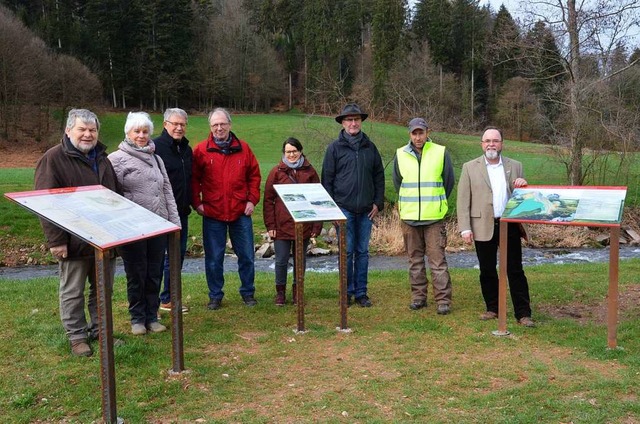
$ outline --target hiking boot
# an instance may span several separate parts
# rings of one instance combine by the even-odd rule
[[[410,309],[413,310],[418,310],[423,308],[427,306],[427,304],[426,300],[414,300],[409,306]]]
[[[284,306],[286,302],[286,286],[284,285],[276,285],[276,289],[275,304],[277,306]]]
[[[242,299],[246,306],[251,307],[252,307],[256,306],[258,302],[257,301],[254,297],[253,295],[246,295],[248,296],[243,296]]]
[[[167,330],[167,327],[162,324],[158,322],[152,322],[147,325],[147,329],[151,332],[154,333],[158,333],[163,332]]]
[[[495,312],[491,311],[487,311],[485,312],[479,316],[479,319],[484,321],[489,320],[496,319],[498,318],[498,314]]]
[[[210,310],[217,310],[221,308],[221,299],[210,299],[209,303],[207,305],[207,309]]]
[[[450,313],[450,306],[447,304],[439,304],[437,307],[437,314],[442,315],[446,315]]]
[[[133,335],[145,335],[147,332],[145,325],[141,324],[137,323],[139,324],[132,324],[132,329],[131,331]]]
[[[362,295],[362,296],[355,298],[355,304],[356,304],[361,307],[370,307],[372,306],[372,302],[370,300],[367,295]]]
[[[87,357],[92,356],[93,353],[91,348],[86,339],[80,339],[76,340],[70,340],[71,349],[71,353],[75,356],[82,356]]]
[[[168,303],[161,303],[159,309],[163,311],[169,311],[169,313],[172,309],[172,305],[171,302],[166,302]],[[184,314],[188,313],[189,309],[187,306],[183,305],[182,306],[182,313]]]
[[[518,320],[518,324],[522,325],[523,326],[531,328],[536,326],[535,325],[535,324],[531,317],[523,317]]]

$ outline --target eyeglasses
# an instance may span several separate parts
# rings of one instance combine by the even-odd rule
[[[287,155],[294,155],[299,153],[299,150],[290,150],[288,151],[284,151],[284,154]]]
[[[228,123],[217,123],[215,124],[211,124],[210,127],[215,129],[216,128],[225,128],[229,127],[230,124]]]
[[[180,127],[185,128],[187,125],[187,123],[176,122],[166,121],[165,122],[170,124],[175,127]]]
[[[493,140],[482,140],[483,143],[488,144],[492,144],[490,143],[497,144],[504,142],[501,140],[496,140],[492,139]]]
[[[343,122],[361,122],[362,120],[362,118],[360,117],[348,117],[350,118],[345,118],[344,117]]]

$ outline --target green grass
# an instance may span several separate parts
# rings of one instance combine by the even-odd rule
[[[301,140],[305,154],[320,173],[326,146],[336,137],[340,127],[332,118],[291,113],[287,114],[247,115],[233,115],[233,131],[241,138],[249,142],[259,161],[264,184],[269,171],[278,163],[281,153],[281,145],[286,138],[293,136]],[[546,145],[508,141],[503,149],[506,155],[523,162],[526,176],[530,184],[562,185],[567,183],[564,169],[551,149]],[[0,202],[0,240],[5,244],[29,250],[44,243],[37,219],[27,211],[6,200]],[[396,197],[391,179],[392,166],[391,162],[396,149],[409,141],[406,127],[366,120],[363,124],[363,129],[378,146],[386,166],[386,200],[395,203]],[[478,136],[437,133],[431,135],[435,141],[447,146],[451,154],[458,177],[463,163],[482,154]],[[126,114],[120,113],[108,113],[101,117],[100,139],[108,146],[108,151],[114,151],[123,137],[123,130]],[[33,188],[33,169],[0,169],[0,193],[29,190]],[[599,185],[628,185],[627,206],[637,206],[640,202],[640,160],[635,160],[631,169],[624,181],[612,176]],[[205,139],[209,131],[206,116],[190,116],[187,136],[193,146]],[[265,229],[262,218],[262,204],[258,203],[254,217],[256,240]],[[193,213],[190,219],[190,235],[198,240],[201,235],[201,218]],[[152,116],[155,126],[155,135],[159,134],[162,128],[162,115],[156,114]],[[454,190],[450,210],[451,216],[455,216],[455,203],[456,191]],[[41,256],[47,253],[42,250],[34,254]],[[0,252],[0,264],[3,258]]]
[[[583,320],[553,318],[547,311],[578,303],[591,310],[607,300],[607,265],[528,266],[534,316],[540,326],[532,330],[517,326],[509,310],[508,327],[513,335],[500,339],[491,334],[498,323],[478,321],[477,316],[483,309],[476,270],[453,269],[454,301],[452,315],[437,316],[431,298],[427,310],[409,311],[410,292],[406,271],[371,271],[369,290],[375,307],[348,309],[348,325],[354,332],[346,334],[335,331],[340,319],[337,301],[337,274],[309,273],[306,280],[306,334],[295,334],[296,314],[291,304],[283,308],[273,306],[273,273],[258,273],[256,282],[258,306],[250,310],[242,305],[237,290],[240,284],[235,273],[227,274],[226,295],[221,311],[206,311],[207,291],[203,275],[184,275],[183,297],[192,310],[184,317],[185,365],[189,372],[173,377],[166,372],[171,366],[171,333],[138,337],[130,335],[124,278],[116,278],[113,302],[115,335],[126,342],[115,350],[117,411],[128,423],[307,422],[552,423],[566,422],[595,423],[636,422],[640,419],[639,392],[640,308],[636,303],[621,313],[618,329],[618,350],[607,350],[607,326],[595,318]],[[4,423],[63,422],[76,424],[101,420],[99,357],[72,358],[58,316],[56,277],[26,281],[0,280],[0,356],[5,364],[0,370],[0,407]],[[621,293],[638,289],[640,261],[622,261],[620,269]]]

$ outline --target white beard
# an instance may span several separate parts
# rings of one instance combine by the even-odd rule
[[[495,160],[499,158],[500,154],[501,153],[496,150],[487,150],[485,153],[486,158],[490,160]]]
[[[75,140],[70,137],[69,138],[74,147],[80,151],[81,152],[85,154],[91,151],[97,144],[97,140],[89,146],[85,145],[87,144],[81,145],[79,141],[80,140]]]

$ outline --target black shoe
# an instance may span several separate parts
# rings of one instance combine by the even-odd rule
[[[358,297],[355,300],[355,304],[356,304],[361,307],[371,307],[372,305],[372,303],[366,294],[362,296]]]
[[[412,310],[418,310],[423,308],[427,306],[427,304],[426,300],[414,300],[409,306],[409,308]]]
[[[244,302],[246,306],[251,307],[256,306],[258,302],[257,301],[254,297],[253,295],[242,296],[243,302]]]
[[[437,314],[442,315],[446,315],[450,313],[450,306],[447,304],[439,304],[437,308]]]
[[[221,299],[210,299],[209,303],[207,305],[207,309],[212,310],[217,310],[221,308]]]

